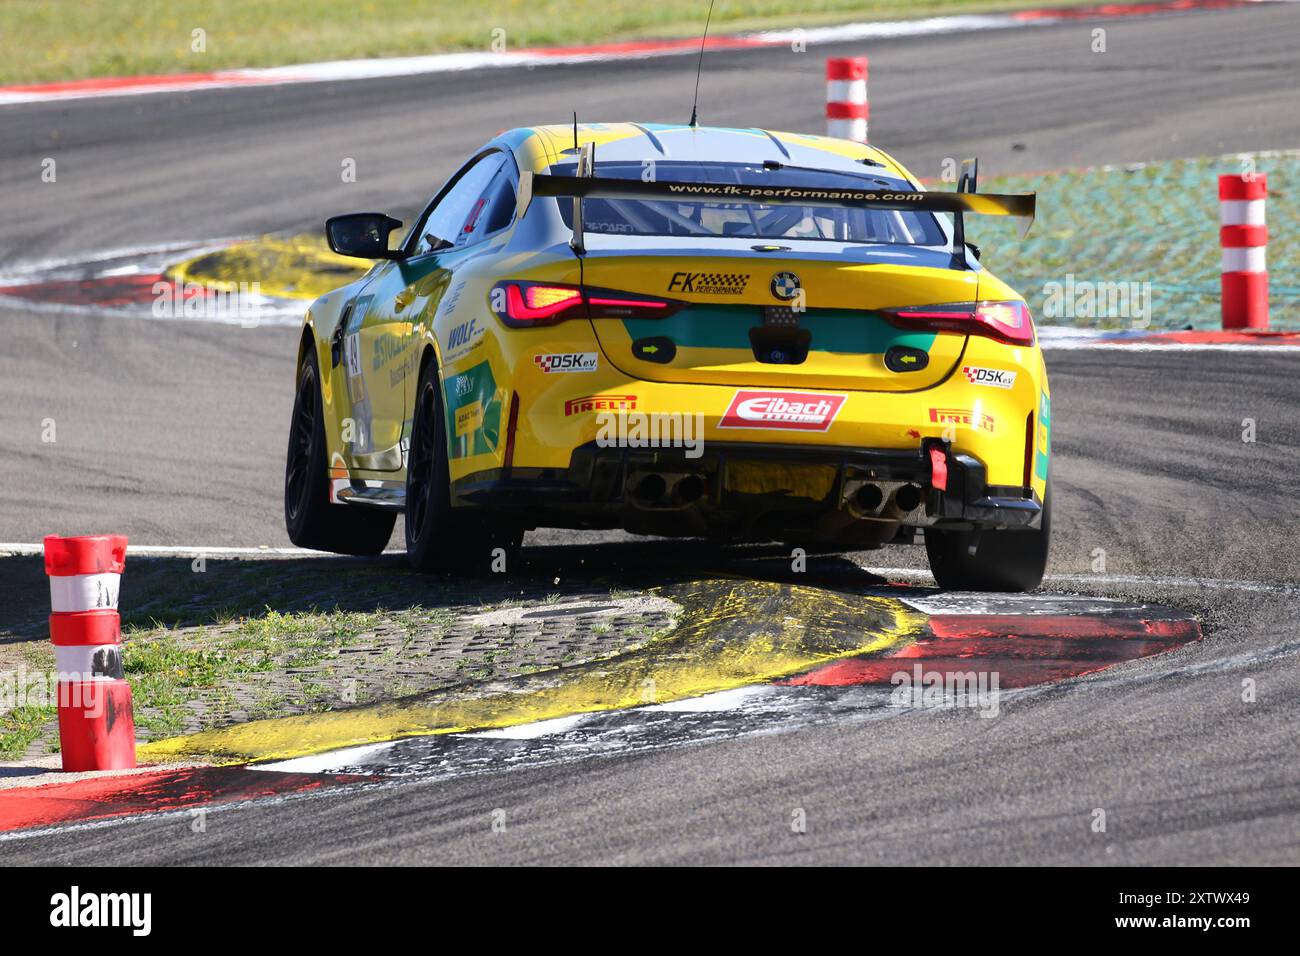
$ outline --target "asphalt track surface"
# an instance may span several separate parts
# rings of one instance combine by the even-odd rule
[[[694,76],[689,56],[650,60],[178,95],[165,94],[6,107],[0,117],[0,262],[76,256],[103,250],[283,230],[310,231],[338,211],[379,208],[409,217],[455,166],[501,128],[565,120],[575,108],[586,119],[686,120]],[[293,331],[43,316],[0,306],[0,476],[13,493],[0,514],[0,540],[23,541],[109,521],[139,544],[285,545],[278,489],[292,397]],[[980,155],[984,174],[1300,146],[1300,66],[1290,41],[1300,27],[1300,5],[1286,5],[1107,22],[1107,54],[1090,52],[1092,22],[906,40],[872,46],[872,136],[922,176],[938,176],[943,158]],[[823,131],[823,56],[864,52],[857,46],[709,54],[701,95],[704,123]],[[44,157],[57,160],[57,183],[39,180]],[[39,441],[43,418],[56,420],[58,442]],[[342,159],[356,159],[357,183],[341,183]]]
[[[1208,640],[1010,704],[996,721],[935,712],[874,724],[837,724],[629,756],[246,807],[212,816],[204,840],[189,839],[189,819],[163,818],[0,844],[0,862],[451,862],[1297,863],[1300,859],[1300,684],[1296,524],[1300,436],[1294,358],[1286,353],[1052,353],[1055,531],[1052,586],[1164,602],[1203,614]],[[408,214],[459,160],[500,128],[567,117],[685,119],[693,76],[684,57],[636,62],[4,108],[0,160],[0,256],[7,262],[170,241],[314,227],[330,212],[375,207]],[[0,473],[11,492],[0,515],[0,539],[19,542],[90,527],[126,532],[139,544],[284,545],[279,490],[292,375],[294,331],[57,316],[0,308]],[[924,177],[947,157],[980,154],[985,174],[1300,146],[1300,67],[1290,41],[1300,30],[1298,5],[1107,22],[1108,54],[1090,53],[1092,23],[899,41],[872,47],[872,136]],[[703,122],[819,131],[823,56],[864,52],[857,47],[710,54],[701,93]],[[537,535],[539,563],[596,551],[575,536]],[[856,557],[869,566],[920,565],[923,554],[897,548]],[[626,565],[665,560],[663,549],[614,544]],[[58,158],[58,184],[39,183],[40,158]],[[358,183],[340,183],[341,158],[357,159]],[[42,418],[58,422],[57,444],[39,443]],[[806,809],[808,833],[790,833],[791,808]],[[1093,809],[1108,810],[1108,833],[1090,831]],[[492,809],[508,810],[506,833],[490,830]],[[1257,702],[1240,700],[1245,677],[1257,681]],[[1241,441],[1244,418],[1255,419],[1257,441]],[[1194,585],[1189,577],[1259,584]],[[1093,572],[1101,548],[1107,572]]]

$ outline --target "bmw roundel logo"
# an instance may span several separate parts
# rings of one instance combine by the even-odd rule
[[[773,276],[770,286],[771,292],[776,298],[787,301],[796,298],[799,294],[801,287],[800,278],[794,272],[779,272]]]

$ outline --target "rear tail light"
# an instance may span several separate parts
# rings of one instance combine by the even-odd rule
[[[549,325],[586,314],[581,290],[575,287],[550,286],[538,284],[501,283],[493,291],[493,303],[498,313],[508,325],[521,327]]]
[[[883,314],[894,324],[907,328],[931,331],[951,331],[971,335],[981,335],[1016,345],[1031,345],[1034,341],[1034,327],[1028,306],[1023,301],[985,301],[979,302],[957,303],[883,310]]]
[[[671,315],[682,307],[683,303],[654,297],[600,289],[584,289],[580,286],[518,281],[506,281],[493,286],[489,299],[493,311],[508,327],[525,328],[553,325],[572,318],[659,318]]]

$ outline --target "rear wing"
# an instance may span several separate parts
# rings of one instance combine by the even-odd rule
[[[978,194],[972,191],[949,192],[876,190],[846,187],[838,188],[776,187],[730,183],[722,184],[601,178],[590,175],[569,176],[523,172],[520,177],[517,211],[521,217],[535,197],[557,197],[689,202],[694,201],[715,201],[769,205],[813,205],[822,207],[887,209],[987,215],[1016,217],[1020,220],[1020,236],[1026,235],[1035,215],[1036,194]],[[581,204],[575,204],[574,245],[580,252],[582,245]],[[579,172],[590,170],[592,165],[579,160]]]

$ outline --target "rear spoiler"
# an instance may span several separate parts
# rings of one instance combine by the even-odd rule
[[[949,192],[873,190],[847,187],[835,188],[770,187],[757,185],[669,182],[600,178],[589,175],[570,176],[521,172],[518,194],[518,212],[521,217],[535,196],[637,200],[682,201],[704,200],[769,205],[809,205],[844,208],[871,208],[1004,216],[1020,218],[1020,236],[1026,235],[1035,215],[1035,194],[978,194],[972,191]],[[574,218],[575,248],[581,248],[582,221],[580,211]],[[592,168],[580,161],[579,171]]]

